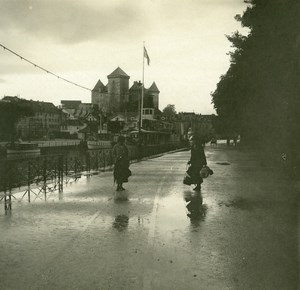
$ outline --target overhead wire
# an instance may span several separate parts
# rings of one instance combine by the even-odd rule
[[[31,64],[35,67],[46,72],[47,73],[52,75],[64,81],[81,88],[84,89],[91,91],[92,91],[91,89],[84,86],[78,84],[62,77],[40,66],[24,57],[13,51],[0,43],[0,46],[5,50],[6,50],[11,53],[20,58],[20,59],[25,61]]]

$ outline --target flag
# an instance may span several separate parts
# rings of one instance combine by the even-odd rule
[[[149,56],[145,47],[144,48],[144,56],[147,60],[147,64],[150,65],[150,60]]]

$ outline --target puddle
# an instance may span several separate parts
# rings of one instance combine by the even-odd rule
[[[119,231],[121,231],[125,230],[128,226],[129,221],[129,217],[125,215],[117,215],[113,223],[113,227]]]
[[[228,162],[216,162],[216,164],[221,165],[230,165],[230,163]]]
[[[245,210],[253,210],[254,208],[254,203],[248,200],[244,199],[236,199],[231,201],[225,202],[219,202],[218,205],[221,206],[232,207],[236,209]]]

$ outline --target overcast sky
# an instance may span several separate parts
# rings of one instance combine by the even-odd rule
[[[225,74],[229,66],[230,43],[225,36],[237,30],[242,31],[239,23],[234,20],[235,14],[241,14],[247,8],[242,0],[106,0],[0,0],[0,43],[24,57],[58,75],[92,90],[99,79],[107,85],[107,76],[119,66],[130,76],[130,87],[134,80],[142,80],[143,44],[144,40],[151,61],[150,66],[145,65],[145,88],[149,87],[154,80],[160,91],[160,110],[168,104],[174,104],[177,112],[193,112],[207,114],[214,113],[210,92],[214,91],[221,74]],[[0,47],[0,97],[7,95],[14,96],[18,94],[21,98],[52,102],[57,106],[61,100],[80,100],[91,103],[91,92],[62,81],[38,69]]]

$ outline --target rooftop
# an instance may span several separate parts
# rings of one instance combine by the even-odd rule
[[[118,68],[114,70],[111,74],[106,77],[110,78],[114,78],[121,77],[125,78],[124,77],[129,79],[130,78],[119,66]]]

